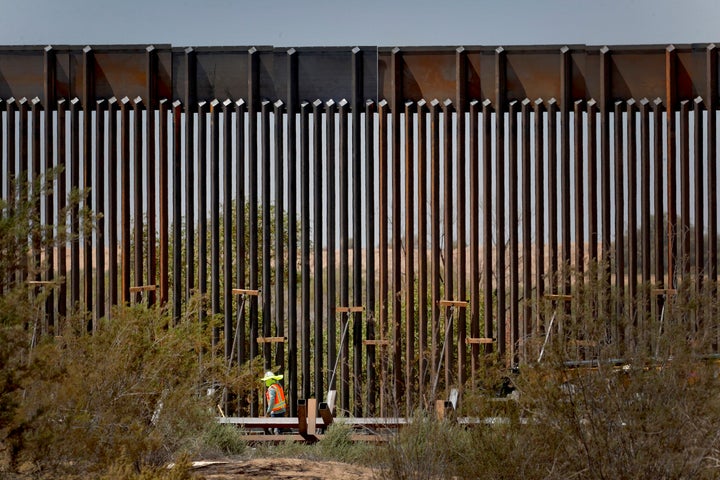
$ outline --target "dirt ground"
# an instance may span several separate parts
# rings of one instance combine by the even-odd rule
[[[354,465],[328,461],[317,461],[288,458],[260,458],[243,461],[227,461],[195,462],[192,472],[202,478],[209,480],[269,479],[293,479],[312,480],[351,479],[370,480],[376,478],[372,469]]]

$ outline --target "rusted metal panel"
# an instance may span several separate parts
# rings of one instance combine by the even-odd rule
[[[44,62],[44,52],[43,47],[0,47],[0,98],[8,99],[12,97],[19,99],[25,97],[30,98],[43,94]],[[61,93],[60,96],[66,96]]]

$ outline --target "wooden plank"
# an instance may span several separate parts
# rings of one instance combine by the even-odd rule
[[[678,290],[669,288],[665,289],[661,288],[659,289],[653,289],[652,291],[652,295],[658,296],[667,295],[676,295]]]
[[[363,340],[363,345],[368,345],[385,346],[389,345],[389,341],[387,340]]]
[[[484,337],[476,338],[467,337],[466,340],[466,344],[491,344],[494,342],[494,338],[488,338]]]
[[[456,307],[465,308],[469,305],[467,301],[444,300],[439,300],[438,303],[439,306],[446,306],[444,307],[452,306]]]
[[[337,307],[336,308],[336,312],[339,313],[354,313],[361,312],[365,311],[363,306],[339,306]]]
[[[232,289],[232,294],[235,295],[244,295],[255,296],[259,296],[259,290],[255,289],[247,289],[236,288]]]
[[[306,442],[313,443],[323,439],[326,435],[314,435],[311,437],[293,434],[270,435],[260,434],[249,434],[247,435],[240,435],[239,440],[251,443],[264,443],[273,442],[277,443],[296,442]],[[351,434],[348,439],[352,442],[356,442],[379,443],[386,442],[390,439],[387,435],[374,434]]]
[[[158,288],[157,287],[156,285],[141,285],[143,286],[138,286],[130,287],[129,290],[132,293],[136,293],[146,291],[154,291]]]
[[[280,337],[258,337],[257,339],[257,343],[282,343],[286,341],[287,337],[282,336]]]
[[[568,301],[566,302],[572,301],[572,295],[562,294],[545,294],[544,298],[548,300],[559,301]]]

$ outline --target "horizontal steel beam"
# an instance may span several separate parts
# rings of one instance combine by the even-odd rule
[[[58,98],[79,98],[84,106],[100,99],[150,97],[146,103],[155,106],[158,99],[181,99],[192,104],[213,99],[241,99],[250,97],[250,78],[257,78],[259,83],[254,92],[258,99],[300,103],[304,101],[353,99],[353,65],[361,64],[360,81],[362,100],[392,99],[398,92],[404,101],[456,99],[457,91],[464,92],[462,102],[489,99],[495,108],[523,99],[555,99],[561,109],[564,102],[593,99],[609,103],[632,98],[660,99],[666,105],[668,90],[674,93],[673,102],[710,96],[710,69],[718,69],[715,44],[688,45],[608,46],[569,45],[493,47],[489,46],[389,48],[381,47],[325,47],[277,48],[268,46],[252,47],[174,47],[170,45],[56,46],[0,46],[0,98],[40,98],[44,105],[53,105]],[[400,72],[398,86],[393,85],[393,57]],[[288,91],[297,91],[293,99],[288,99]],[[251,56],[257,56],[257,62],[250,61]],[[709,104],[718,105],[714,97]],[[466,77],[458,82],[458,74]]]

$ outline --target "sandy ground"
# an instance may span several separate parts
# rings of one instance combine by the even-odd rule
[[[244,461],[219,461],[194,463],[193,474],[208,480],[268,479],[297,479],[310,480],[353,479],[370,480],[376,478],[372,469],[348,464],[326,461],[317,461],[288,458],[261,458]]]

